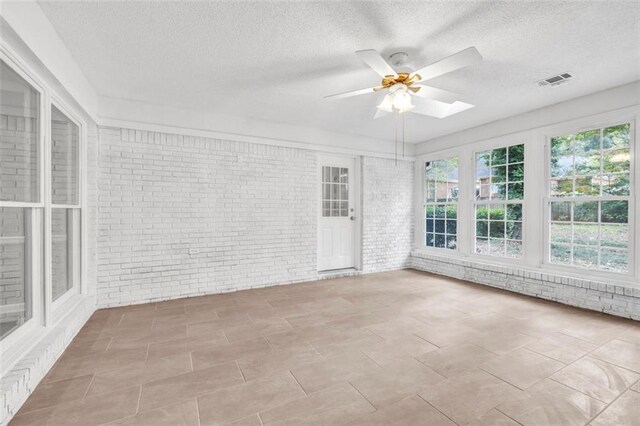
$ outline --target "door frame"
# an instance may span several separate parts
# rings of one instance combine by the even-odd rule
[[[354,260],[354,268],[357,272],[362,270],[362,193],[362,156],[354,155],[328,154],[319,153],[317,158],[315,186],[316,184],[316,272],[324,272],[319,269],[319,264],[318,247],[320,239],[320,220],[322,216],[322,168],[324,164],[332,159],[352,159],[354,164],[353,175],[353,199],[355,214],[353,242]]]

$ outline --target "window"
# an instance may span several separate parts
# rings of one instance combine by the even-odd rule
[[[458,158],[454,158],[425,162],[425,246],[430,247],[452,249],[457,249],[457,227],[459,171]]]
[[[322,201],[323,205],[322,212],[322,217],[345,217],[349,216],[348,169],[339,167],[323,166],[322,171]]]
[[[630,123],[592,130],[580,133],[554,137],[550,142],[549,215],[549,262],[557,264],[624,273],[629,270],[629,208],[631,189],[630,170]]]
[[[3,56],[0,62],[0,338],[0,357],[39,327],[49,324],[51,311],[57,317],[58,306],[52,303],[78,292],[80,279],[81,183],[81,126],[59,107],[52,104],[43,105],[44,91],[25,73],[10,65],[10,60]],[[41,118],[46,108],[50,108],[50,121],[44,125]],[[51,296],[42,290],[49,287]],[[50,276],[42,272],[50,269]],[[44,262],[50,257],[50,265]]]
[[[475,159],[475,253],[512,258],[522,258],[523,224],[524,174],[525,149],[523,144],[519,144],[477,153]]]
[[[6,64],[0,60],[0,263],[0,339],[4,339],[32,318],[34,310],[32,295],[33,289],[41,283],[39,272],[40,252],[42,236],[42,210],[40,182],[41,171],[40,128],[40,95],[30,84]]]
[[[72,121],[56,107],[51,105],[51,198],[52,202],[51,217],[52,300],[55,301],[78,283],[80,272],[80,254],[79,245],[80,241],[79,168],[79,126]]]

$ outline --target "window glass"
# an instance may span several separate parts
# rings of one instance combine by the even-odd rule
[[[459,185],[458,176],[459,170],[457,157],[448,159],[434,161],[425,163],[425,244],[427,247],[457,249],[457,218]]]
[[[475,253],[512,258],[522,257],[523,225],[524,173],[524,145],[520,144],[476,153],[475,161],[476,165],[475,176]]]
[[[549,203],[549,259],[551,263],[617,272],[628,272],[628,263],[629,237],[630,153],[630,124],[626,123],[605,128],[591,130],[575,134],[558,136],[551,139],[551,176],[549,184],[552,199]]]
[[[35,233],[41,233],[32,226],[36,222],[33,215],[35,209],[23,208],[0,207],[0,339],[5,337],[26,322],[32,315],[31,293],[33,278],[31,272],[31,263],[34,255],[30,237]]]
[[[66,208],[53,208],[51,213],[52,249],[52,300],[55,301],[73,287],[79,276],[79,210]]]
[[[51,196],[53,204],[74,205],[78,205],[79,195],[79,127],[54,106],[52,106],[51,129]]]
[[[0,60],[0,201],[29,202],[39,202],[39,146],[40,122],[39,93],[21,77],[4,63]]]

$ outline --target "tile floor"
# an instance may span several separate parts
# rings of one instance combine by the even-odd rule
[[[11,425],[137,425],[244,425],[299,424],[514,425],[638,425],[640,421],[640,323],[634,322],[416,271],[406,270],[156,303],[97,311],[12,421]]]

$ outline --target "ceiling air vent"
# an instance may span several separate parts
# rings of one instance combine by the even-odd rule
[[[572,75],[568,73],[563,73],[558,75],[550,77],[549,78],[538,81],[538,85],[542,87],[547,86],[555,86],[568,82],[572,77]]]

